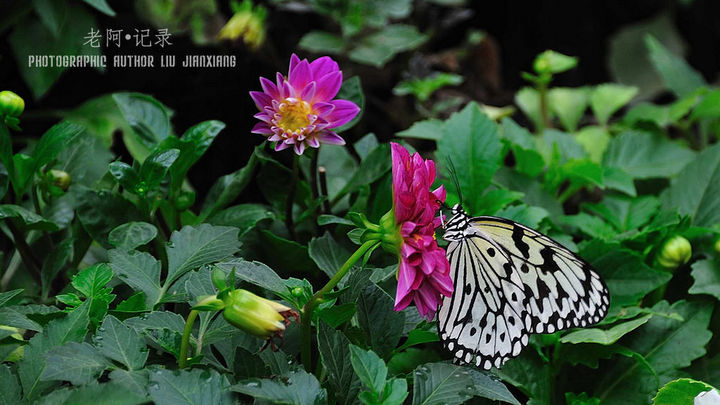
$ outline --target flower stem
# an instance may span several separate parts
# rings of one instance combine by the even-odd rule
[[[291,237],[294,241],[296,238],[293,219],[293,206],[295,197],[295,193],[299,179],[299,157],[296,155],[294,155],[293,162],[291,183],[289,187],[286,204],[285,221],[286,226]]]
[[[363,257],[365,253],[374,247],[380,241],[376,240],[369,240],[360,246],[347,260],[323,288],[317,291],[304,306],[302,312],[302,338],[301,345],[302,349],[301,354],[302,362],[307,372],[311,372],[311,326],[312,314],[319,301],[324,295],[332,290],[345,276],[355,263]]]
[[[178,367],[181,369],[185,368],[187,364],[187,358],[189,347],[189,341],[192,329],[194,322],[198,315],[198,310],[191,310],[188,316],[183,333],[182,337],[181,346],[180,352],[178,360]]]

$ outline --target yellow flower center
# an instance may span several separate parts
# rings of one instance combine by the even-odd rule
[[[310,104],[301,100],[292,99],[287,99],[282,103],[280,105],[278,111],[280,117],[277,121],[276,125],[284,131],[287,132],[295,132],[303,129],[312,123],[309,116],[312,112]]]

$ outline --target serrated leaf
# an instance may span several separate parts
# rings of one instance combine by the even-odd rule
[[[241,236],[248,232],[260,222],[267,219],[277,219],[278,217],[271,207],[259,204],[239,204],[220,211],[208,219],[208,223],[213,225],[232,226],[239,228]]]
[[[105,370],[109,365],[105,359],[98,351],[95,347],[87,343],[68,342],[65,345],[54,348],[49,351],[46,358],[46,367],[41,375],[41,379],[47,381],[68,381],[75,385],[83,385],[95,380],[103,370]]]
[[[329,232],[325,232],[321,237],[314,238],[310,241],[308,253],[310,257],[317,265],[328,277],[332,277],[350,256],[350,255],[342,246],[337,243]]]
[[[99,295],[105,293],[105,285],[112,279],[113,273],[111,269],[107,264],[102,263],[87,268],[80,271],[77,275],[73,277],[72,285],[86,297],[91,298]]]
[[[713,296],[720,301],[720,266],[715,260],[705,259],[696,262],[692,264],[692,275],[694,282],[688,291],[692,294],[707,294]]]
[[[143,367],[148,356],[148,352],[145,346],[145,342],[136,331],[125,325],[120,320],[109,314],[98,329],[94,339],[97,348],[100,353],[109,358],[123,364],[130,370],[137,370]]]
[[[586,328],[571,332],[560,338],[560,342],[573,344],[584,343],[595,343],[605,345],[610,345],[614,343],[623,336],[642,326],[649,321],[652,316],[648,314],[633,320],[617,324],[611,328],[607,329],[593,328]]]
[[[139,246],[145,245],[154,239],[157,235],[157,229],[154,225],[144,222],[128,222],[113,229],[109,234],[108,239],[109,243],[117,248],[128,250],[132,250]]]
[[[442,404],[451,405],[464,403],[475,395],[519,405],[517,401],[507,390],[501,382],[493,380],[476,370],[446,363],[430,363],[418,367],[413,374],[413,405],[438,405]]]
[[[352,366],[356,374],[362,383],[374,393],[378,394],[382,393],[387,375],[387,368],[384,362],[372,351],[366,351],[350,343],[350,358]]]
[[[679,214],[691,216],[693,225],[704,227],[712,227],[720,222],[720,199],[715,197],[720,194],[720,144],[709,147],[698,154],[695,159],[688,163],[671,183],[671,186],[662,193],[660,198],[665,208],[676,209]]]
[[[152,399],[157,405],[176,405],[180,404],[195,405],[213,404],[222,405],[234,405],[236,401],[228,390],[229,384],[226,377],[222,376],[213,370],[203,370],[199,369],[187,370],[169,370],[157,368],[150,373],[150,387],[149,392]]]
[[[111,230],[124,223],[141,220],[142,216],[138,209],[131,202],[119,195],[103,191],[99,191],[83,188],[76,191],[77,207],[77,215],[83,227],[94,240],[106,248],[112,248],[107,239],[108,235]]]
[[[318,322],[317,331],[318,348],[323,364],[327,371],[328,375],[328,382],[334,393],[334,398],[336,402],[344,405],[354,403],[361,388],[361,383],[357,376],[354,372],[351,363],[351,355],[349,347],[350,343],[347,337],[341,332],[332,328],[323,322]]]
[[[266,379],[255,379],[242,381],[231,387],[232,390],[238,392],[258,398],[267,400],[277,404],[298,405],[323,405],[327,403],[327,393],[320,385],[317,379],[311,374],[309,374],[302,370],[288,372],[284,379],[287,383]]]
[[[384,359],[396,346],[399,340],[402,335],[405,317],[404,313],[393,310],[394,303],[392,298],[388,294],[372,282],[363,290],[358,299],[358,308],[357,317],[359,324],[367,336],[368,346]]]
[[[125,392],[130,392],[141,398],[148,397],[148,392],[147,387],[149,379],[149,374],[147,369],[129,371],[121,369],[117,369],[112,371],[109,375],[111,381],[124,388]]]
[[[234,269],[236,277],[240,280],[246,281],[253,284],[261,287],[273,292],[282,298],[288,300],[292,299],[290,293],[283,280],[272,269],[260,262],[252,262],[240,259],[235,259],[219,263],[216,266],[228,272]]]
[[[645,132],[631,131],[626,131],[612,139],[607,149],[602,163],[606,166],[619,168],[634,178],[670,177],[680,172],[684,166],[695,158],[695,153],[690,149],[670,140],[665,137]]]
[[[160,262],[146,252],[131,251],[127,251],[119,249],[112,249],[108,253],[111,268],[122,281],[145,294],[146,303],[148,308],[152,309],[156,303],[160,301],[161,295],[160,276],[161,266]]]
[[[214,226],[207,224],[202,224],[196,227],[186,226],[179,231],[173,232],[166,249],[168,260],[168,275],[163,285],[163,289],[167,291],[168,287],[181,276],[189,271],[204,265],[213,263],[231,256],[239,249],[240,245],[238,238],[238,229],[233,227]]]
[[[443,137],[438,142],[437,154],[450,157],[457,171],[460,189],[464,195],[481,195],[490,182],[491,178],[500,166],[502,145],[497,132],[497,125],[484,114],[476,103],[471,102],[461,111],[452,115],[445,123],[443,129]],[[442,165],[442,172],[447,179],[451,178],[448,165]],[[479,208],[472,204],[467,208],[471,212],[477,212]]]
[[[715,389],[707,383],[686,378],[681,378],[668,383],[659,390],[653,401],[653,405],[689,405],[698,404],[695,398],[700,394]]]

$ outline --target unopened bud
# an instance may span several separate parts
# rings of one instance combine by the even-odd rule
[[[692,255],[692,248],[690,242],[685,238],[679,235],[673,237],[665,242],[657,260],[661,266],[667,269],[674,269],[683,264],[688,262]]]

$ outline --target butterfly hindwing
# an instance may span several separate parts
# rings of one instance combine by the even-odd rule
[[[528,335],[532,333],[549,333],[568,328],[596,324],[606,315],[609,304],[609,294],[603,282],[585,261],[555,241],[529,228],[506,219],[493,217],[470,218],[461,209],[455,208],[455,214],[448,223],[444,238],[450,242],[447,252],[455,287],[453,295],[443,299],[438,314],[438,330],[444,346],[453,353],[454,361],[461,363],[473,363],[486,369],[502,365],[507,359],[517,356],[528,341]]]

